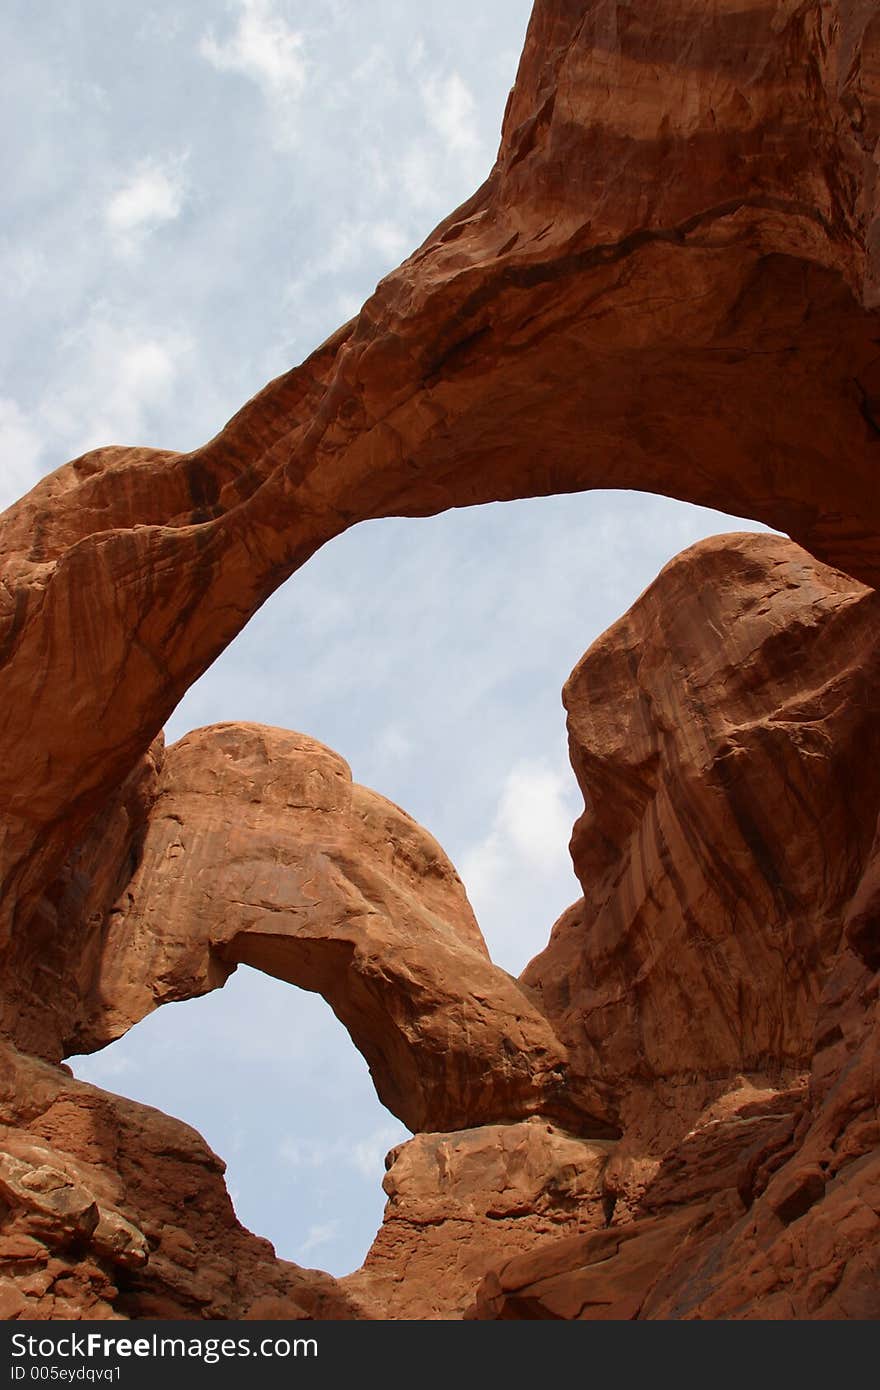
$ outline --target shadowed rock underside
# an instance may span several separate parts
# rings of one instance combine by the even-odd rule
[[[880,1315],[876,991],[880,952],[880,800],[876,592],[880,556],[877,151],[880,134],[880,18],[864,0],[733,5],[733,0],[537,0],[492,174],[319,350],[258,395],[193,454],[108,446],[63,466],[0,517],[0,1111],[0,1315],[5,1317],[870,1318]],[[518,982],[492,964],[457,872],[432,837],[307,735],[239,723],[196,731],[166,751],[160,729],[182,695],[271,593],[324,543],[359,521],[595,487],[643,488],[760,519],[789,534],[718,537],[680,555],[581,661],[565,686],[571,760],[586,805],[570,844],[582,892]],[[361,1271],[342,1281],[286,1263],[236,1222],[217,1158],[185,1124],[73,1080],[62,1057],[106,1045],[156,1006],[220,987],[240,962],[324,994],[367,1059],[379,1096],[415,1133],[388,1157],[386,1218]]]

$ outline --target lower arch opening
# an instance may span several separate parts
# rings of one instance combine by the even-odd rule
[[[408,1130],[378,1102],[365,1062],[323,998],[241,965],[223,988],[201,998],[162,1007],[102,1051],[67,1059],[77,1079],[159,1109],[194,1127],[227,1166],[226,1183],[239,1221],[250,1231],[271,1240],[279,1257],[341,1277],[359,1268],[382,1221],[385,1198],[381,1185],[386,1152],[410,1137]]]

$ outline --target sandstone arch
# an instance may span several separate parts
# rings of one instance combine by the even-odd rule
[[[880,559],[877,201],[877,17],[856,0],[747,6],[688,0],[538,0],[492,175],[309,361],[266,387],[210,443],[188,455],[108,447],[64,466],[3,516],[0,531],[1,742],[0,904],[7,1036],[52,1059],[74,1038],[99,1042],[166,991],[218,983],[238,958],[342,992],[355,1035],[377,997],[392,1025],[385,1054],[372,1059],[399,1111],[425,1125],[549,1115],[592,1126],[616,1117],[623,1093],[670,1070],[665,1038],[649,1035],[670,971],[656,950],[651,853],[675,840],[709,917],[716,887],[700,874],[718,828],[738,834],[759,869],[769,936],[783,943],[774,975],[760,923],[748,923],[764,973],[736,1036],[728,988],[741,942],[707,938],[711,966],[701,976],[725,1035],[708,1059],[679,1037],[696,1079],[665,1130],[650,1109],[613,1156],[591,1145],[586,1214],[613,1227],[489,1276],[474,1311],[487,1316],[716,1316],[876,1316],[878,1282],[876,785],[857,743],[877,737],[873,704],[858,705],[859,679],[876,688],[875,600],[856,581],[875,585]],[[813,730],[826,739],[828,824],[852,828],[818,879],[814,919],[797,873],[816,848],[816,834],[773,844],[753,831],[764,763],[778,748],[764,712],[725,747],[722,705],[702,778],[711,812],[699,828],[685,805],[701,791],[693,760],[656,717],[629,730],[644,756],[630,765],[605,722],[615,759],[580,748],[582,784],[615,796],[620,843],[586,844],[601,823],[581,824],[575,852],[608,893],[589,909],[623,932],[590,940],[579,999],[564,997],[587,908],[563,919],[543,960],[526,974],[543,1007],[486,962],[451,878],[440,910],[408,903],[406,866],[344,862],[323,829],[303,828],[311,859],[289,879],[283,904],[255,886],[260,855],[228,924],[207,902],[229,868],[227,832],[169,889],[160,864],[178,846],[158,731],[181,695],[274,589],[326,541],[361,520],[595,486],[650,489],[767,520],[855,580],[819,579],[821,623],[806,580],[767,643],[831,623],[830,665],[810,692]],[[226,1315],[250,1308],[226,1263],[204,1289],[185,1275],[233,1224],[218,1192],[219,1168],[199,1145],[184,1145],[184,1183],[211,1170],[218,1227],[155,1242],[131,1298],[105,1280],[146,1253],[117,1193],[93,1202],[76,1153],[95,1142],[82,1117],[96,1108],[129,1167],[144,1122],[3,1043],[3,1098],[9,1153],[1,1188],[20,1255],[88,1236],[96,1265],[62,1265],[62,1277],[101,1281],[101,1307]],[[334,929],[319,939],[302,898],[314,871],[365,926],[387,899],[390,935],[411,912],[455,979],[454,1100],[444,1098],[435,1061],[451,1044],[431,995],[430,963],[402,937],[378,968],[352,972],[357,949]],[[186,921],[206,926],[165,952],[160,923],[138,938],[139,915],[174,890],[188,895]],[[341,818],[370,863],[388,806],[353,788]],[[145,955],[138,1000],[127,1010],[111,946],[129,929]],[[778,781],[818,821],[796,763],[812,746],[799,728]],[[569,1153],[569,1138],[535,1136],[493,1137],[499,1154]],[[695,906],[685,891],[663,927],[679,961]],[[471,1139],[432,1136],[416,1151],[467,1162]],[[226,771],[228,730],[206,733],[208,778]],[[267,1297],[302,1292],[301,1272],[271,1268]],[[614,1016],[620,1025],[603,1057],[583,1019]],[[197,738],[180,753],[181,795],[203,803],[215,793],[185,781]],[[323,823],[320,787],[284,809]],[[484,1086],[483,1062],[500,1045],[499,1092]],[[635,1018],[620,994],[642,988],[650,1006]],[[802,977],[789,978],[787,947],[803,948]],[[768,1055],[775,1078],[737,1077]],[[595,1299],[595,1261],[605,1290],[623,1287],[620,1300]],[[263,808],[276,782],[251,768]],[[764,584],[767,569],[738,579],[741,595]],[[239,731],[240,745],[294,736]],[[861,790],[852,819],[840,811],[852,784]],[[494,1018],[481,1012],[482,990],[499,1000]],[[327,752],[300,747],[312,772]],[[316,1305],[340,1307],[326,1283]],[[268,1253],[245,1243],[251,1269]],[[803,1061],[810,1078],[781,1073]],[[281,910],[285,933],[264,924]]]
[[[1,887],[5,939],[112,789],[129,774],[181,696],[272,590],[323,543],[359,520],[595,486],[642,487],[767,520],[825,559],[871,584],[877,575],[880,504],[876,487],[878,370],[875,259],[877,106],[871,81],[879,37],[869,12],[847,0],[829,6],[705,7],[700,0],[537,1],[496,164],[486,184],[381,285],[362,311],[301,366],[270,384],[207,445],[187,456],[149,449],[100,449],[54,473],[2,518],[0,653],[4,674]]]
[[[413,1131],[450,1130],[543,1114],[580,1133],[613,1133],[613,1115],[592,1084],[569,1069],[567,1053],[524,989],[492,963],[457,873],[430,834],[385,798],[353,783],[345,761],[315,740],[283,730],[242,724],[213,726],[187,736],[163,755],[156,795],[139,837],[137,868],[108,909],[88,978],[81,974],[79,994],[69,1017],[58,1020],[60,1050],[67,1054],[101,1048],[162,1003],[196,996],[222,985],[239,962],[324,995],[368,1061],[380,1100]]]

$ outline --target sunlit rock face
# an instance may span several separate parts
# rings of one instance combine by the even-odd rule
[[[420,1135],[390,1152],[383,1186],[388,1198],[384,1221],[361,1270],[339,1282],[355,1302],[384,1308],[384,1317],[410,1319],[457,1319],[464,1315],[483,1276],[516,1252],[532,1250],[550,1240],[605,1225],[603,1176],[613,1142],[578,1138],[535,1116],[523,1122]]]
[[[522,975],[581,1065],[610,1085],[623,1110],[636,1106],[642,1126],[661,1134],[671,1113],[702,1109],[717,1077],[776,1068],[795,1073],[809,1065],[822,986],[840,945],[844,920],[868,865],[880,795],[880,725],[873,696],[880,672],[880,608],[875,594],[777,535],[739,535],[703,541],[674,559],[628,613],[592,645],[564,686],[571,760],[586,802],[570,846],[584,896],[554,927],[549,944]]]
[[[190,455],[124,447],[97,450],[57,471],[5,514],[0,541],[0,649],[4,662],[2,799],[6,809],[0,858],[4,934],[10,932],[112,790],[127,777],[185,691],[268,595],[326,540],[362,519],[600,486],[649,489],[770,522],[828,562],[872,583],[878,564],[876,281],[875,179],[877,26],[869,7],[847,2],[807,9],[788,0],[750,8],[690,0],[638,0],[628,5],[538,0],[506,117],[498,162],[485,185],[379,286],[360,314],[300,366],[266,386],[212,441]]]
[[[570,846],[585,896],[556,923],[548,946],[522,975],[576,1059],[617,1096],[623,1136],[606,1161],[602,1185],[614,1209],[609,1229],[507,1256],[485,1276],[470,1315],[484,1317],[875,1317],[878,1263],[876,1065],[874,1040],[877,846],[874,832],[880,798],[876,691],[880,650],[878,595],[779,537],[752,535],[703,541],[671,562],[631,610],[589,649],[565,687],[571,756],[586,802]]]
[[[492,963],[460,881],[448,858],[429,834],[390,801],[353,783],[347,765],[338,755],[306,736],[255,725],[220,725],[190,734],[166,753],[155,802],[142,832],[138,866],[108,915],[93,976],[83,990],[77,1020],[68,1024],[67,1053],[103,1046],[162,1003],[194,997],[222,984],[240,961],[326,997],[367,1059],[379,1097],[411,1130],[444,1130],[543,1113],[560,1117],[574,1129],[610,1133],[588,1080],[575,1077],[550,1025],[517,983]]]
[[[877,205],[879,23],[872,7],[850,0],[816,6],[664,0],[537,0],[492,175],[321,349],[252,399],[208,444],[188,455],[125,446],[98,450],[59,469],[0,518],[0,978],[9,1062],[4,1064],[3,1305],[8,1315],[295,1316],[415,1316],[450,1316],[877,1316],[874,1047],[878,926],[876,599],[880,551]],[[571,844],[584,893],[518,985],[490,963],[455,871],[431,837],[378,795],[355,786],[337,755],[300,735],[241,726],[202,731],[166,753],[158,735],[182,694],[272,592],[324,542],[362,520],[599,486],[648,489],[764,520],[793,537],[711,542],[679,558],[583,661],[566,687],[573,764],[587,803]],[[389,1219],[353,1291],[279,1263],[233,1221],[216,1161],[183,1125],[74,1083],[56,1064],[70,1046],[100,1046],[158,1003],[213,988],[241,960],[324,992],[369,1060],[380,1095],[420,1133],[389,1169]],[[496,1221],[516,1221],[522,1243],[497,1260]],[[501,1181],[528,1206],[528,1221],[494,1205]],[[416,1282],[403,1292],[393,1268],[397,1250]],[[559,1183],[533,1181],[540,1148]],[[187,1215],[172,1218],[162,1194],[180,1192]]]
[[[370,1317],[369,1307],[345,1294],[332,1277],[275,1259],[272,1245],[240,1227],[223,1180],[224,1164],[192,1128],[155,1110],[74,1080],[65,1070],[23,1055],[4,1042],[0,1047],[0,1312],[3,1319],[249,1318]]]

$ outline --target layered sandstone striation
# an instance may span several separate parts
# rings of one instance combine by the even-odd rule
[[[603,1179],[613,1142],[578,1138],[535,1116],[523,1122],[420,1135],[390,1151],[383,1188],[388,1198],[383,1224],[360,1271],[340,1282],[357,1302],[382,1309],[384,1318],[447,1319],[463,1317],[482,1278],[514,1252],[529,1251],[554,1238],[604,1226],[607,1202]]]
[[[586,806],[571,841],[573,863],[585,895],[555,925],[547,949],[530,964],[522,977],[585,1071],[609,1083],[628,1131],[635,1122],[649,1144],[699,1113],[737,1071],[765,1073],[787,1082],[809,1066],[822,987],[840,945],[843,923],[870,860],[880,789],[880,730],[874,695],[880,676],[880,607],[876,595],[776,535],[718,536],[675,558],[629,612],[591,647],[565,685],[570,753]]]
[[[0,518],[0,988],[3,1040],[0,1158],[0,1305],[6,1316],[803,1317],[878,1316],[877,981],[880,898],[876,584],[880,563],[877,151],[880,20],[859,0],[706,5],[700,0],[537,0],[490,177],[309,361],[269,385],[193,454],[109,446],[64,465]],[[199,731],[166,751],[159,731],[180,697],[272,591],[325,542],[361,520],[599,486],[643,488],[760,518],[793,536],[716,539],[681,556],[581,662],[566,688],[572,763],[586,802],[571,845],[583,893],[518,983],[491,964],[456,872],[430,836],[377,794],[355,786],[341,758],[302,735],[238,724]],[[324,993],[369,1061],[379,1094],[419,1134],[391,1157],[386,1221],[362,1271],[345,1285],[283,1263],[235,1222],[218,1161],[185,1125],[76,1083],[58,1064],[74,1048],[101,1046],[159,1004],[219,987],[240,961]]]
[[[608,1231],[545,1245],[504,1260],[485,1277],[470,1315],[486,1317],[652,1317],[864,1318],[878,1316],[880,1253],[874,961],[877,919],[870,916],[877,866],[874,826],[880,795],[876,691],[880,622],[878,596],[773,535],[705,541],[673,561],[627,615],[589,650],[565,687],[572,758],[587,804],[572,838],[573,857],[586,894],[555,926],[549,945],[523,975],[577,1059],[618,1096],[623,1137],[605,1164],[604,1185],[615,1209]]]
[[[537,0],[495,167],[484,185],[379,286],[360,314],[302,364],[265,388],[209,443],[188,456],[141,448],[99,448],[59,470],[4,515],[0,545],[0,657],[3,667],[0,875],[0,943],[29,930],[33,902],[155,737],[180,697],[271,592],[327,540],[370,516],[431,514],[452,506],[599,486],[649,489],[765,519],[826,560],[871,583],[878,570],[876,294],[877,23],[870,7],[856,3],[743,5],[692,0]]]
[[[331,1276],[276,1260],[270,1243],[248,1233],[239,1225],[223,1181],[224,1165],[195,1131],[151,1108],[113,1096],[74,1079],[62,1069],[26,1056],[4,1042],[0,1047],[0,1317],[5,1319],[246,1318],[252,1317],[339,1318],[371,1317],[370,1306],[347,1295]]]
[[[81,979],[76,1011],[66,1022],[62,1054],[92,1051],[117,1037],[159,1005],[204,993],[223,984],[239,962],[324,995],[364,1055],[380,1098],[411,1130],[443,1130],[543,1113],[596,1134],[610,1132],[594,1087],[568,1067],[568,1054],[524,989],[492,963],[458,875],[436,841],[393,803],[354,783],[345,760],[317,742],[295,733],[253,725],[224,725],[193,732],[166,753],[151,811],[140,832],[137,868],[108,910],[90,980]]]

